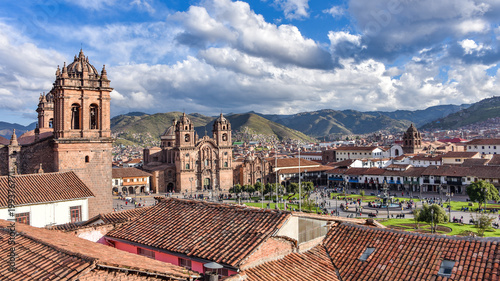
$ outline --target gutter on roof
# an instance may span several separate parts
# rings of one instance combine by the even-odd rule
[[[168,278],[185,281],[186,280],[191,280],[191,278],[199,278],[202,276],[200,275],[191,275],[190,273],[190,278],[173,277],[173,276],[162,274],[164,273],[150,272],[136,269],[128,268],[123,268],[117,267],[101,264],[96,264],[96,267],[121,271],[130,271],[142,273],[147,275],[167,277]]]
[[[96,196],[90,196],[88,197],[84,197],[72,199],[61,200],[51,201],[39,202],[24,204],[15,204],[16,207],[30,206],[33,205],[44,204],[48,204],[62,202],[72,201],[88,199]],[[7,206],[0,206],[0,209],[7,208]]]

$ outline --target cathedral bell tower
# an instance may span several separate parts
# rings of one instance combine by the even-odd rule
[[[183,115],[180,120],[176,123],[175,132],[176,136],[175,139],[176,143],[176,147],[180,148],[187,147],[194,147],[196,143],[194,127],[190,120],[186,115],[184,112]]]
[[[223,117],[222,113],[221,113],[219,118],[216,119],[213,126],[213,137],[216,142],[218,146],[231,146],[231,125],[227,120],[227,119]]]
[[[42,129],[45,128],[53,128],[54,106],[53,96],[51,92],[47,94],[44,93],[40,95],[38,107],[36,111],[37,111],[38,115],[38,128]],[[59,72],[59,67],[58,70]],[[57,76],[57,71],[56,74]]]
[[[412,123],[411,125],[404,134],[403,137],[403,149],[404,153],[410,154],[414,154],[417,150],[422,148],[422,143],[421,145],[422,139],[421,135]]]
[[[65,62],[62,71],[56,71],[56,79],[53,90],[54,100],[54,134],[56,139],[77,139],[82,138],[89,139],[110,138],[111,134],[110,127],[110,93],[113,89],[110,86],[110,82],[107,78],[107,74],[104,65],[100,75],[94,66],[89,63],[88,56],[87,58],[81,49],[79,55],[74,57],[74,61],[67,66]]]
[[[95,197],[89,199],[89,217],[99,214],[112,211],[111,168],[112,157],[111,153],[113,141],[111,137],[110,122],[110,94],[112,90],[104,65],[100,74],[80,49],[79,55],[74,57],[74,61],[67,66],[65,62],[62,70],[56,69],[56,79],[50,92],[53,96],[54,102],[54,115],[53,119],[55,164],[56,171],[74,171],[92,191]]]

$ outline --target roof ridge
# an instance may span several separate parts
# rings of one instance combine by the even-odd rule
[[[64,254],[71,256],[74,256],[89,262],[95,262],[98,260],[97,259],[80,253],[74,252],[71,251],[48,243],[42,240],[24,232],[17,232],[17,236],[22,236],[26,238],[41,244],[47,247],[49,247]],[[0,228],[1,231],[7,231],[4,227]]]
[[[55,172],[49,172],[39,173],[23,174],[13,175],[13,177],[21,177],[38,176],[50,175],[59,174],[75,174],[74,171],[59,171]],[[0,176],[0,178],[9,177],[7,176]]]
[[[261,213],[259,212],[282,213],[291,213],[290,211],[270,209],[264,209],[256,207],[235,204],[233,203],[222,203],[205,201],[190,199],[175,198],[171,197],[162,201],[164,202],[175,201],[186,204],[188,203],[192,203],[214,208],[222,208],[233,209],[237,211],[247,211],[256,212]]]

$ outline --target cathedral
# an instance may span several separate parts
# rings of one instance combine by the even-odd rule
[[[112,147],[112,142],[110,126],[110,94],[112,90],[104,65],[100,74],[81,50],[73,62],[66,66],[58,67],[55,74],[56,78],[52,88],[48,93],[40,96],[37,110],[38,116],[38,123],[36,131],[29,132],[17,139],[14,133],[9,144],[0,146],[0,175],[15,174],[29,174],[41,172],[62,172],[73,171],[96,196],[89,199],[89,216],[112,211],[111,175]]]
[[[214,121],[212,134],[212,138],[206,136],[199,138],[195,132],[194,125],[184,112],[180,120],[173,120],[173,122],[161,136],[161,148],[156,147],[144,150],[144,170],[153,174],[152,187],[158,192],[189,192],[207,190],[227,191],[233,185],[232,150],[231,124],[222,114]]]

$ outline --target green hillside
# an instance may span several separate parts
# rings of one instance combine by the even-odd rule
[[[111,129],[113,133],[117,135],[118,139],[124,139],[136,143],[141,143],[147,145],[158,145],[160,135],[172,124],[172,119],[180,119],[183,113],[181,112],[171,112],[167,113],[159,113],[151,115],[146,114],[142,115],[136,114],[136,113],[117,116],[111,119]],[[209,117],[198,114],[189,114],[188,117],[193,123],[195,127],[200,126],[204,126],[209,122],[215,118]]]
[[[118,116],[111,119],[111,127],[112,131],[118,138],[136,143],[141,143],[150,146],[158,145],[159,137],[172,123],[172,119],[178,119],[182,116],[182,112],[170,112],[168,113],[160,113],[151,115],[145,114],[141,115],[136,113]],[[233,131],[239,131],[242,127],[246,127],[255,134],[259,134],[271,136],[276,136],[280,139],[298,139],[306,141],[314,141],[314,139],[302,133],[265,119],[255,114],[237,114],[225,117],[231,122]],[[187,115],[194,125],[196,133],[201,137],[206,133],[211,137],[213,123],[216,118],[195,113]],[[122,144],[127,142],[118,142]]]
[[[474,124],[474,123],[486,121],[489,117],[490,118],[500,117],[500,97],[494,97],[485,99],[474,104],[467,108],[434,121],[427,124],[420,128],[424,130],[447,129],[455,129],[459,128],[463,126]]]
[[[293,115],[279,116],[281,115],[264,115],[264,117],[293,129],[297,130],[314,137],[321,137],[333,134],[363,134],[375,132],[380,130],[397,131],[405,130],[409,126],[411,122],[407,120],[396,120],[384,115],[378,114],[367,114],[362,112],[351,110],[338,111],[326,109],[312,112],[306,112]]]
[[[273,122],[253,113],[247,113],[245,114],[234,114],[226,117],[231,124],[233,130],[240,130],[244,127],[248,128],[248,130],[257,134],[272,136],[276,136],[279,140],[288,139],[293,139],[306,141],[311,142],[316,140],[298,131],[289,128],[283,125]]]

